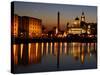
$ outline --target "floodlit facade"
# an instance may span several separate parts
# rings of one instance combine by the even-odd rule
[[[29,37],[40,37],[42,33],[42,24],[41,26],[42,21],[40,19],[34,18],[29,18]]]
[[[82,28],[81,26],[81,22],[85,22],[85,17],[84,12],[82,12],[81,21],[77,16],[75,19],[73,22],[73,23],[69,28],[67,32],[69,33],[67,34],[79,34],[79,35],[83,33],[86,33],[86,29]]]
[[[42,24],[41,26],[42,22],[40,19],[39,19],[31,17],[23,16],[22,19],[22,29],[21,27],[22,32],[24,35],[29,37],[30,38],[36,37],[40,37],[42,33]]]
[[[14,37],[27,38],[40,37],[41,37],[42,31],[42,20],[40,19],[35,18],[26,16],[22,16],[14,15],[12,18],[11,31],[11,35]]]
[[[68,32],[68,33],[73,34],[78,34],[85,33],[87,31],[85,29],[79,28],[70,28]]]
[[[14,15],[12,18],[11,23],[11,35],[14,37],[18,37],[18,33],[19,23],[19,16],[18,15]]]

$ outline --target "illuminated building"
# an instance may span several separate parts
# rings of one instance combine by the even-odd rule
[[[92,26],[88,25],[87,30],[87,34],[91,34],[91,27]]]
[[[41,19],[33,18],[34,17],[22,16],[14,15],[13,17],[12,15],[11,24],[11,35],[14,37],[29,38],[36,37],[41,37],[42,31],[42,24],[41,26],[42,22]]]
[[[19,29],[18,31],[19,26],[19,22],[20,22],[19,18],[21,18],[17,15],[13,15],[15,16],[12,16],[11,23],[11,35],[14,37],[18,37]]]
[[[30,17],[32,18],[29,18],[29,37],[40,37],[42,33],[42,27],[41,23],[42,23],[40,19],[34,18]]]
[[[88,26],[86,22],[85,21],[85,16],[83,11],[81,17],[80,27],[86,30],[86,34],[87,32],[87,26]]]
[[[83,11],[82,13],[81,20],[77,17],[75,19],[73,22],[73,23],[68,29],[68,33],[71,34],[79,34],[79,35],[86,32],[86,29],[82,28],[81,25],[81,21],[83,21],[85,22],[85,17]]]
[[[31,17],[23,16],[22,19],[22,26],[21,30],[22,32],[20,33],[25,35],[25,36],[30,38],[35,37],[40,37],[42,33],[42,28],[41,23],[42,23],[40,19],[35,18]]]
[[[82,12],[81,19],[82,22],[85,22],[85,17],[84,12]]]
[[[79,28],[80,26],[80,21],[78,17],[76,17],[74,21],[72,26],[70,27]]]
[[[25,16],[22,16],[21,21],[22,23],[20,27],[20,37],[24,38],[28,38],[29,28],[29,17]]]

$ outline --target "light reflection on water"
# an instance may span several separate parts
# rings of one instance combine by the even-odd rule
[[[32,65],[39,64],[39,66],[37,65],[38,68],[40,65],[44,65],[45,66],[46,64],[53,65],[51,64],[57,65],[57,55],[59,50],[60,54],[59,52],[60,59],[59,57],[60,60],[59,61],[60,68],[67,66],[69,66],[66,64],[71,64],[73,67],[76,63],[77,62],[79,64],[83,64],[87,66],[89,66],[85,63],[88,62],[88,64],[90,63],[94,63],[96,66],[96,53],[97,49],[96,51],[97,47],[96,49],[96,43],[85,43],[71,42],[73,43],[62,42],[58,43],[58,42],[51,43],[53,42],[48,43],[50,42],[45,43],[41,42],[43,43],[31,43],[25,44],[25,45],[21,43],[22,44],[13,44],[12,47],[14,60],[14,64],[18,66],[17,64],[20,62],[18,61],[23,62],[28,61],[27,65],[28,64],[29,65],[34,64]],[[74,60],[76,62],[70,62]],[[71,68],[74,69],[74,67]],[[26,58],[24,57],[27,56]],[[69,63],[67,62],[70,61]],[[48,63],[47,61],[48,59]],[[22,62],[21,64],[23,64]],[[65,69],[67,69],[66,67]]]

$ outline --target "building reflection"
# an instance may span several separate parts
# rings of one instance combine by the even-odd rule
[[[72,53],[76,61],[77,60],[78,60],[80,56],[80,43],[73,43],[72,49]]]
[[[64,46],[64,53],[66,56],[67,52],[67,43],[65,41]]]
[[[52,49],[53,45],[51,41],[50,46],[50,54],[54,53],[53,52],[52,50],[54,49]]]
[[[58,44],[56,41],[54,44],[54,55],[57,56]]]
[[[90,57],[94,55],[96,59],[96,43],[82,43],[74,42],[70,43],[64,42],[65,43],[61,42],[60,43],[56,42],[52,43],[53,42],[48,43],[50,42],[43,43],[43,42],[41,43],[36,43],[20,44],[13,44],[12,46],[13,60],[15,65],[20,64],[37,64],[41,63],[42,57],[45,56],[45,58],[48,54],[49,56],[52,55],[59,57],[58,56],[58,50],[59,52],[59,56],[64,55],[68,56],[72,56],[73,58],[74,60],[75,58],[75,62],[79,60],[80,60],[81,64],[84,64],[85,58],[87,55],[88,59],[87,57],[88,61],[89,64],[90,60]]]
[[[34,63],[35,64],[40,63],[41,59],[41,44],[39,43],[29,43],[29,47],[28,45],[29,49],[28,51],[29,53],[29,64]]]
[[[85,49],[86,45],[85,47],[86,43],[82,43],[81,45],[80,56],[80,60],[82,64],[84,63],[85,53],[84,54]]]
[[[46,55],[48,55],[48,47],[49,49],[48,45],[49,45],[47,41],[46,46]]]
[[[43,41],[41,44],[42,44],[41,51],[42,51],[42,55],[43,55],[44,45]]]
[[[18,52],[18,45],[14,44],[13,47],[13,53],[14,57],[13,55],[14,59],[14,64],[18,64],[18,54],[17,56]]]
[[[60,42],[60,55],[62,55],[62,42]]]
[[[91,47],[92,49],[92,44],[90,43],[86,44],[88,45],[87,48],[88,58],[88,62],[90,62],[90,55],[91,57],[90,48],[92,51]]]
[[[21,44],[21,52],[20,56],[21,54],[21,60],[22,58],[23,48],[24,44]]]

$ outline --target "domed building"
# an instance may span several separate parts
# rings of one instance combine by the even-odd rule
[[[73,24],[69,27],[68,32],[68,34],[78,34],[79,35],[86,32],[86,30],[81,27],[81,21],[84,21],[85,21],[85,17],[83,13],[82,11],[82,13],[81,20],[78,18],[80,17],[76,17],[73,22]]]
[[[73,23],[73,26],[71,27],[77,27],[75,28],[80,27],[80,21],[78,17],[76,17]]]

